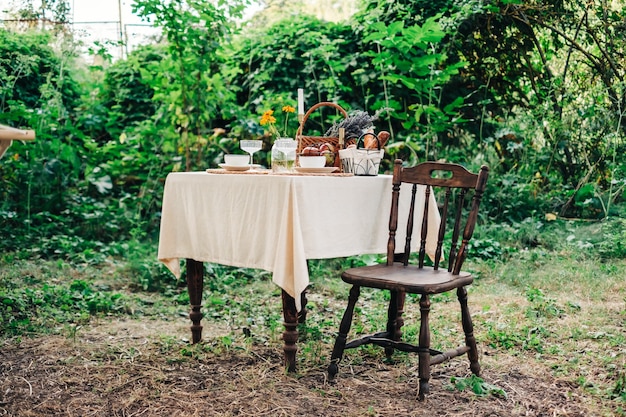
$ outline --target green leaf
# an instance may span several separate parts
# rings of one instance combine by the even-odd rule
[[[507,398],[506,392],[502,389],[486,382],[482,378],[472,375],[466,378],[458,377],[451,377],[450,381],[458,391],[464,391],[469,388],[472,392],[478,396],[494,395],[503,398]]]

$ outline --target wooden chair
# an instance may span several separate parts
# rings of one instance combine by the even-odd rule
[[[478,174],[471,173],[460,165],[435,162],[425,162],[413,167],[402,167],[402,160],[396,160],[394,166],[392,200],[389,228],[387,259],[385,264],[353,268],[342,272],[342,280],[352,285],[346,310],[341,321],[328,369],[330,380],[336,375],[344,350],[367,344],[373,344],[384,347],[388,359],[396,349],[407,352],[416,352],[419,356],[419,399],[423,400],[429,392],[430,366],[467,353],[471,371],[478,376],[480,372],[477,347],[467,301],[466,286],[473,282],[472,273],[460,271],[466,257],[468,244],[472,236],[477,219],[479,207],[488,177],[488,168],[484,165]],[[445,292],[456,289],[461,309],[462,327],[465,334],[465,345],[444,353],[431,349],[429,321],[430,295]],[[359,296],[361,286],[390,291],[387,326],[385,331],[357,339],[346,343],[352,320],[354,308]],[[411,245],[417,189],[425,193],[425,201],[429,202],[430,192],[443,191],[435,194],[440,198],[441,221],[438,233],[436,251],[431,266],[425,266],[428,213],[429,205],[425,203],[420,233],[419,252],[411,257]],[[405,297],[406,293],[420,294],[420,321],[419,344],[415,345],[401,341]],[[406,241],[401,251],[396,251],[395,239],[398,223],[398,210],[400,190],[403,183],[407,183],[412,193],[411,205],[406,224]],[[442,251],[447,226],[452,228],[445,252]],[[448,264],[440,269],[441,261]],[[459,235],[463,236],[459,247]],[[408,263],[415,260],[416,264]],[[447,174],[442,176],[432,174]]]

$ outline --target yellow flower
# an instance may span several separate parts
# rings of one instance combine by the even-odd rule
[[[279,131],[276,126],[277,119],[274,115],[274,110],[269,110],[265,111],[261,117],[260,122],[260,126],[267,126],[269,133],[278,137],[291,137],[288,131],[289,113],[295,113],[296,109],[293,107],[288,105],[284,105],[281,109],[284,114],[285,118],[284,123],[284,128],[282,132]]]
[[[262,116],[260,122],[261,125],[263,126],[267,124],[272,125],[276,123],[276,119],[273,115],[274,111],[272,110],[267,110]]]

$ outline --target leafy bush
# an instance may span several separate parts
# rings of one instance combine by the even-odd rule
[[[4,287],[0,288],[0,332],[7,334],[20,334],[42,328],[48,327],[52,328],[64,323],[81,324],[89,321],[91,315],[113,312],[123,309],[126,301],[121,294],[107,291],[97,290],[93,285],[81,280],[75,280],[67,286],[60,286],[44,283],[37,289],[29,287],[23,288],[19,286]]]
[[[556,35],[542,45],[543,25],[519,29],[517,20],[491,1],[474,8],[463,2],[443,2],[437,6],[406,2],[366,1],[349,23],[328,23],[311,16],[289,17],[270,25],[249,26],[243,36],[233,18],[241,14],[243,2],[183,2],[187,8],[152,0],[141,0],[135,6],[138,14],[155,19],[164,28],[164,41],[136,49],[125,59],[92,68],[76,61],[77,44],[63,42],[54,50],[52,34],[0,32],[0,122],[38,130],[35,143],[15,143],[0,165],[0,212],[5,217],[0,226],[0,249],[23,246],[39,256],[69,256],[73,250],[90,263],[115,250],[115,241],[126,241],[136,230],[157,231],[164,178],[168,172],[214,167],[226,152],[238,152],[238,139],[264,135],[257,118],[267,105],[294,101],[297,88],[305,88],[307,105],[326,100],[337,102],[349,110],[392,109],[375,127],[393,132],[382,167],[389,170],[391,159],[399,157],[411,164],[426,159],[441,159],[475,167],[487,162],[492,172],[483,204],[486,219],[507,224],[518,232],[516,239],[529,247],[551,243],[537,241],[525,219],[542,219],[546,213],[593,218],[616,215],[613,208],[624,196],[623,125],[617,111],[623,98],[611,94],[623,87],[602,65],[578,65],[580,57],[574,54],[562,79],[547,69],[563,67],[573,48],[607,48],[587,41],[574,44]],[[543,23],[559,23],[594,11],[568,8],[572,13],[547,13],[531,4],[527,12]],[[494,259],[506,252],[492,236],[481,236],[474,246],[479,256]],[[584,33],[608,33],[622,21],[618,12],[578,22],[604,22],[604,27],[583,26]],[[605,257],[616,257],[623,252],[619,235],[600,248]],[[265,148],[258,156],[264,159],[271,139],[265,135]],[[623,72],[623,65],[617,61],[611,71]],[[138,266],[138,270],[151,271],[151,265]],[[520,56],[532,65],[520,65]],[[146,277],[142,285],[153,286]],[[506,42],[496,35],[506,33]]]
[[[557,304],[555,300],[545,295],[541,289],[537,288],[528,288],[526,292],[526,296],[531,305],[527,310],[526,313],[528,317],[537,318],[544,317],[548,318],[555,317],[561,317],[565,310]]]
[[[612,218],[602,225],[603,232],[601,241],[597,244],[598,252],[603,259],[622,259],[626,258],[626,220],[619,218]]]
[[[499,242],[492,239],[478,239],[474,238],[470,243],[468,252],[468,256],[473,259],[490,260],[495,260],[501,258],[505,252],[501,246]]]
[[[32,112],[37,109],[42,110],[42,94],[45,86],[52,86],[60,94],[54,98],[63,101],[69,110],[78,104],[79,94],[78,86],[68,71],[62,69],[63,59],[52,47],[53,37],[47,32],[29,32],[22,34],[13,33],[0,27],[0,77],[3,81],[0,85],[0,123],[21,126],[36,127],[36,123],[30,124],[34,120]]]

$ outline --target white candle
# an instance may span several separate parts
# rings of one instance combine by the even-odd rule
[[[302,88],[299,88],[298,91],[298,114],[300,115],[304,115],[304,92]]]

